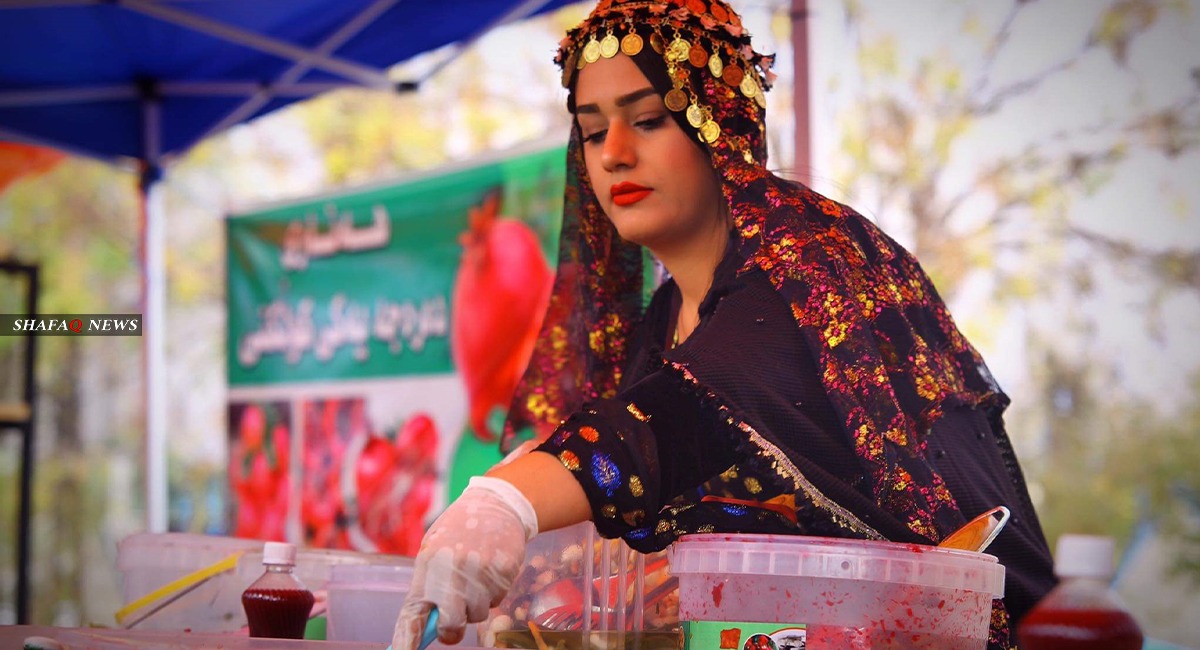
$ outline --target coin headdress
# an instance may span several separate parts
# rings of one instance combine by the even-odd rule
[[[653,83],[662,77],[658,70],[650,70],[638,60],[647,47],[661,60],[665,77],[664,102],[678,120],[714,153],[714,163],[733,153],[750,163],[765,162],[764,125],[765,93],[774,77],[769,70],[774,58],[755,52],[739,15],[722,0],[661,0],[653,3],[642,0],[601,0],[585,21],[570,31],[560,44],[556,61],[563,70],[562,84],[571,89],[576,73],[590,63],[622,53],[636,60]]]

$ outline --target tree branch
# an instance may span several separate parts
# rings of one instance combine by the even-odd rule
[[[1015,0],[1011,5],[1007,14],[985,50],[982,72],[970,94],[973,95],[982,94],[988,83],[999,51],[1008,41],[1011,36],[1013,24],[1017,16],[1027,3],[1022,0]]]

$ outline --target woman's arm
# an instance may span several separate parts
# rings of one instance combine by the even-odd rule
[[[564,527],[588,519],[591,511],[580,483],[554,455],[535,451],[490,469],[487,476],[473,478],[465,492],[444,511],[427,531],[416,559],[412,584],[396,623],[392,647],[401,650],[415,650],[431,610],[438,608],[438,638],[444,643],[456,643],[462,638],[467,622],[480,622],[511,586],[524,561],[526,542],[539,531]]]
[[[564,527],[591,519],[591,511],[587,498],[579,482],[561,462],[551,454],[535,450],[508,463],[497,466],[488,471],[486,475],[507,481],[516,487],[529,501],[537,515],[538,531],[546,531]]]

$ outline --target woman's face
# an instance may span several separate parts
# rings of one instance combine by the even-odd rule
[[[575,89],[576,117],[582,136],[587,173],[601,206],[622,238],[660,252],[676,248],[713,228],[726,229],[724,200],[709,158],[669,114],[663,100],[631,58],[622,54],[588,64],[579,73]]]

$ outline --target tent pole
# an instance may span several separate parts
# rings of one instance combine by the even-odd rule
[[[165,3],[147,0],[115,0],[114,4],[131,11],[147,15],[170,24],[176,25],[238,45],[251,48],[286,59],[313,65],[323,70],[357,82],[366,87],[386,89],[393,87],[386,73],[352,61],[318,53],[278,39],[259,34],[169,6]]]
[[[204,134],[204,138],[227,129],[251,117],[272,99],[280,94],[280,89],[294,84],[313,68],[314,64],[310,57],[298,61],[268,86],[262,86],[242,104]],[[317,56],[329,56],[363,29],[372,24],[399,0],[377,0],[311,50]]]
[[[143,100],[144,156],[139,188],[141,203],[140,253],[142,278],[143,378],[145,425],[145,466],[146,530],[153,533],[166,532],[168,528],[168,491],[166,433],[165,296],[165,229],[162,190],[160,186],[161,169],[158,164],[161,150],[161,106],[153,88],[148,87]]]
[[[810,125],[811,121],[810,78],[809,66],[810,64],[809,15],[808,0],[792,0],[791,9],[792,44],[794,60],[793,110],[794,124],[794,159],[793,166],[797,180],[806,185],[811,185],[813,168]]]
[[[465,39],[454,45],[452,54],[436,64],[422,76],[417,85],[423,84],[451,63],[484,35],[499,26],[512,21],[521,20],[528,17],[546,4],[547,0],[525,0],[491,22],[486,24]]]

